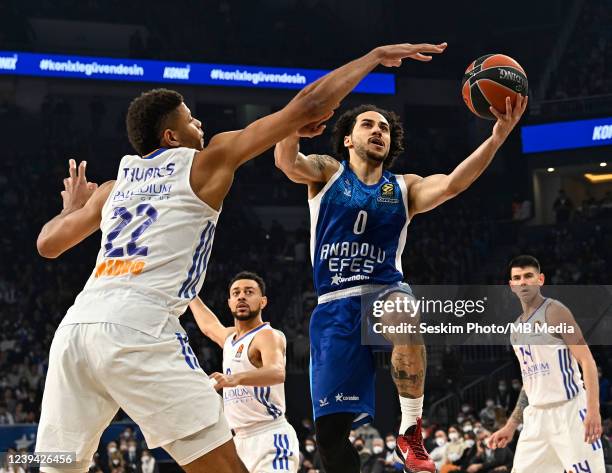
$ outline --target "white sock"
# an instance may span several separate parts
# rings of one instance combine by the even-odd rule
[[[416,424],[417,418],[422,417],[423,403],[424,396],[414,399],[402,397],[400,396],[399,398],[402,416],[399,432],[400,435],[404,435],[408,428]]]

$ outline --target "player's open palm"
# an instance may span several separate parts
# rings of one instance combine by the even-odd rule
[[[488,444],[489,448],[493,449],[506,447],[511,441],[514,435],[515,429],[510,426],[506,425],[495,432],[490,436],[488,440]]]
[[[497,119],[493,129],[493,138],[497,140],[499,144],[503,143],[519,121],[526,109],[528,101],[528,97],[517,94],[516,102],[513,108],[510,98],[506,96],[505,105],[505,113],[498,112],[494,107],[490,107],[490,111]]]
[[[83,207],[98,187],[97,183],[87,182],[85,171],[86,171],[86,161],[82,161],[77,168],[76,161],[70,158],[69,163],[69,177],[63,180],[65,190],[61,192],[63,203],[63,209],[70,211]]]
[[[424,62],[430,61],[433,57],[428,54],[439,54],[444,52],[448,44],[444,42],[436,45],[427,43],[415,44],[408,43],[392,45],[382,46],[375,49],[376,52],[382,56],[380,62],[383,66],[390,67],[399,67],[402,63],[402,59],[409,58]]]
[[[587,410],[583,423],[585,427],[585,442],[590,444],[596,441],[601,437],[602,433],[602,426],[600,413],[596,410],[592,411]]]

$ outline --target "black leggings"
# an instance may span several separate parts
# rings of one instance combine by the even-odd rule
[[[315,420],[316,439],[322,462],[326,473],[360,473],[360,459],[357,451],[350,442],[348,438],[355,415],[354,413],[337,413],[324,416]]]

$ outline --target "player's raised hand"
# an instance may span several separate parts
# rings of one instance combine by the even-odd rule
[[[82,161],[77,168],[75,159],[69,159],[69,177],[63,180],[64,189],[61,193],[64,211],[72,211],[83,207],[98,187],[97,183],[87,182],[86,175],[86,161]]]
[[[500,448],[504,448],[513,438],[516,428],[510,425],[506,424],[506,425],[491,435],[488,440],[488,444],[489,448],[493,449]]]
[[[407,43],[401,44],[382,46],[375,49],[375,52],[380,55],[380,64],[387,67],[399,67],[402,63],[402,59],[409,58],[424,62],[429,62],[432,58],[431,54],[439,54],[444,52],[447,46],[446,41],[437,45],[425,43],[417,44],[411,44]]]
[[[596,410],[587,410],[583,423],[585,427],[585,442],[590,444],[596,441],[601,437],[602,433],[602,426],[600,413]]]
[[[297,131],[297,135],[300,137],[311,138],[322,134],[326,127],[325,122],[329,120],[333,115],[334,111],[330,111],[329,113],[315,121],[312,122],[304,126]]]
[[[517,94],[517,98],[514,107],[512,106],[510,98],[506,96],[505,105],[506,108],[505,113],[498,112],[494,107],[490,107],[490,111],[497,119],[493,129],[493,138],[501,145],[505,140],[516,125],[524,113],[526,109],[528,101],[528,97]]]
[[[218,391],[225,387],[234,387],[238,385],[237,381],[233,375],[225,375],[219,372],[215,372],[208,376],[217,383],[213,387]]]

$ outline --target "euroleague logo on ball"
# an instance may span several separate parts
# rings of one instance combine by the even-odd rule
[[[507,56],[500,54],[490,54],[481,57],[471,63],[466,70],[462,82],[462,96],[468,108],[479,117],[492,120],[496,119],[489,109],[492,107],[501,113],[505,113],[506,107],[505,103],[506,97],[510,98],[513,108],[518,95],[528,96],[528,81],[525,71],[518,62]]]

